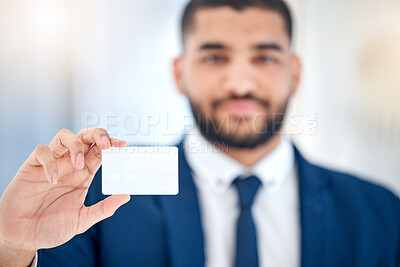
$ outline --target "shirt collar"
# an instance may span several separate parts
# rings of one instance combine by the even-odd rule
[[[240,176],[244,178],[253,174],[257,176],[261,181],[264,187],[270,192],[277,192],[294,166],[294,152],[293,147],[288,139],[284,136],[282,136],[280,143],[267,155],[251,167],[247,167],[228,156],[213,145],[201,134],[197,127],[187,133],[184,143],[185,154],[189,165],[194,173],[196,178],[208,183],[211,188],[219,192],[224,192],[230,187],[234,179]]]

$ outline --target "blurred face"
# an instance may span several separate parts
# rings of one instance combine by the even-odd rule
[[[277,133],[282,122],[288,100],[294,93],[297,87],[300,73],[300,64],[298,58],[290,52],[290,41],[285,28],[284,20],[278,13],[258,8],[248,8],[242,11],[237,11],[229,7],[212,8],[202,9],[195,13],[194,26],[193,30],[186,35],[183,55],[175,60],[174,65],[175,79],[179,91],[188,97],[198,126],[204,136],[211,141],[237,148],[253,148],[265,143]]]

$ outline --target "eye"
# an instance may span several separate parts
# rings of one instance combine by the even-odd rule
[[[277,59],[271,56],[263,55],[261,56],[259,56],[255,58],[255,62],[257,63],[266,64],[276,63],[277,61]]]
[[[217,64],[224,63],[228,60],[225,57],[217,55],[208,55],[210,56],[206,56],[201,60],[205,63],[210,64]]]

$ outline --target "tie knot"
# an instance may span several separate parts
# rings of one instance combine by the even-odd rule
[[[240,206],[242,210],[246,209],[250,209],[251,206],[253,202],[258,189],[261,184],[261,181],[255,176],[253,175],[243,179],[236,178],[233,183],[236,186],[238,193],[240,204]]]

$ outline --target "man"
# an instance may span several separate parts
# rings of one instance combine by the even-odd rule
[[[400,266],[400,200],[387,190],[349,175],[321,168],[308,163],[294,146],[279,133],[288,101],[297,89],[301,71],[299,58],[291,52],[292,22],[287,6],[280,0],[219,1],[193,0],[186,7],[182,22],[183,54],[173,62],[177,89],[189,98],[198,126],[179,144],[180,192],[177,196],[136,196],[130,201],[127,195],[106,197],[101,194],[101,148],[126,146],[124,141],[110,139],[106,131],[101,129],[86,129],[75,135],[67,130],[61,130],[49,146],[39,145],[21,167],[0,200],[0,264],[7,266],[27,266],[32,263],[41,266],[297,266]]]

